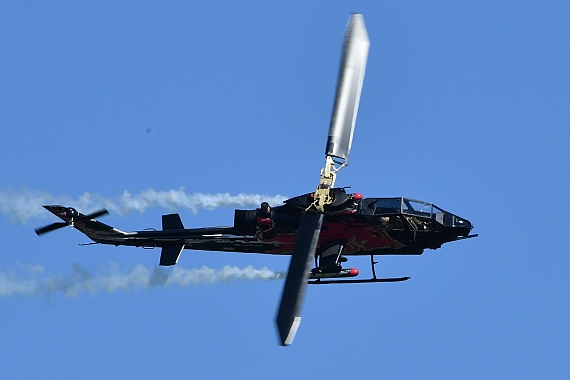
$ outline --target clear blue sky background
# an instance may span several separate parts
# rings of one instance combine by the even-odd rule
[[[301,327],[292,347],[278,347],[274,319],[283,282],[236,282],[107,293],[0,298],[0,373],[3,378],[241,378],[396,378],[529,379],[570,377],[570,332],[568,218],[570,91],[570,3],[563,1],[312,2],[292,1],[277,6],[264,2],[49,2],[17,1],[0,3],[0,192],[6,197],[39,191],[76,198],[87,192],[113,198],[127,191],[184,189],[188,192],[298,195],[314,190],[322,164],[346,21],[350,12],[363,12],[372,43],[349,167],[342,170],[337,183],[369,196],[406,196],[428,201],[472,221],[480,238],[450,244],[417,257],[379,257],[377,271],[384,276],[412,276],[406,283],[309,287]],[[0,215],[1,237],[0,273],[23,279],[29,266],[43,266],[45,276],[68,276],[76,264],[95,274],[115,264],[126,272],[140,264],[150,268],[159,261],[159,251],[107,246],[79,247],[88,239],[69,228],[38,238],[32,229],[56,220],[46,212],[20,223],[8,211]],[[287,270],[288,257],[185,251],[178,265],[187,268],[235,266]],[[156,206],[141,214],[109,215],[103,221],[126,231],[160,226],[160,215],[171,211]],[[187,227],[230,225],[234,217],[231,207],[212,210],[178,210]],[[367,257],[348,261],[366,276],[370,274]]]

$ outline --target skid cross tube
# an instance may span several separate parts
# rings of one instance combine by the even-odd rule
[[[374,255],[371,255],[371,265],[373,277],[374,279],[378,278],[376,276],[375,268],[375,264],[379,263],[375,261],[374,260]]]

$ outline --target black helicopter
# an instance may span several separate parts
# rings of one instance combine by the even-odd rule
[[[392,198],[365,198],[359,193],[347,193],[346,189],[333,187],[339,170],[347,165],[369,49],[369,41],[362,14],[352,14],[349,19],[344,44],[336,96],[326,149],[326,159],[316,191],[286,200],[283,205],[272,207],[264,201],[256,210],[235,210],[233,227],[223,227],[185,229],[178,214],[162,215],[162,231],[123,232],[94,219],[109,213],[105,209],[86,215],[77,212],[74,208],[55,205],[43,207],[63,220],[35,230],[38,235],[67,226],[72,226],[86,235],[95,243],[150,248],[161,247],[160,265],[167,266],[175,265],[183,249],[287,255],[292,255],[276,321],[282,346],[291,344],[301,321],[300,311],[307,284],[382,282],[406,281],[410,277],[390,278],[376,278],[374,255],[419,255],[426,249],[437,249],[444,243],[478,236],[469,234],[473,227],[470,222],[429,203],[402,197]],[[373,277],[369,279],[355,279],[359,272],[356,268],[342,268],[349,255],[370,255]]]

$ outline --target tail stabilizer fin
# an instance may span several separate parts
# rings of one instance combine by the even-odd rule
[[[162,249],[159,265],[164,266],[171,266],[176,264],[181,253],[184,247],[183,242],[178,244],[163,246]]]
[[[164,231],[169,230],[179,230],[184,229],[184,227],[180,217],[179,214],[169,214],[167,215],[163,215],[162,218],[162,227]]]

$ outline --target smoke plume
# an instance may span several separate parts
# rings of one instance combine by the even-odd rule
[[[192,285],[201,284],[214,284],[219,282],[246,281],[258,280],[267,281],[279,280],[286,278],[286,273],[272,271],[265,267],[261,269],[254,269],[251,265],[244,268],[227,265],[220,269],[212,269],[205,266],[199,269],[188,269],[177,266],[168,271],[158,266],[150,269],[140,264],[130,271],[121,271],[117,264],[112,264],[107,268],[94,274],[78,264],[74,264],[71,273],[67,275],[56,274],[48,275],[42,266],[38,265],[0,271],[0,298],[19,296],[29,297],[38,296],[49,296],[60,293],[66,296],[75,296],[83,292],[92,294],[105,293],[125,292],[177,285],[182,288]]]
[[[227,193],[206,194],[202,193],[187,193],[184,188],[159,191],[148,189],[136,194],[132,194],[125,190],[121,195],[113,197],[107,197],[97,194],[85,193],[76,198],[72,198],[66,195],[55,195],[42,191],[23,188],[21,189],[8,189],[0,190],[0,211],[7,216],[14,222],[21,223],[40,217],[49,216],[40,206],[58,204],[75,208],[79,211],[86,214],[101,208],[105,208],[113,213],[124,215],[134,211],[143,213],[149,208],[159,206],[171,211],[183,209],[191,209],[195,214],[200,209],[211,210],[222,207],[254,207],[265,201],[272,205],[279,205],[287,198],[281,195],[271,196],[255,194],[245,194],[231,195]]]

